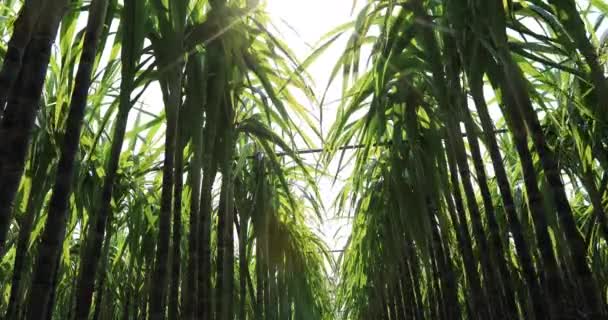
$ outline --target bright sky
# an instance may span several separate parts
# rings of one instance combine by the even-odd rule
[[[280,33],[281,37],[296,54],[300,60],[304,60],[312,51],[314,47],[323,35],[340,25],[353,19],[351,12],[353,0],[310,0],[306,1],[294,0],[267,0],[267,10]],[[332,177],[320,178],[319,186],[323,204],[326,209],[326,220],[317,227],[320,234],[332,250],[342,250],[350,232],[350,220],[336,217],[332,204],[342,185],[341,183],[332,184]],[[328,81],[330,73],[344,48],[346,39],[334,44],[307,70],[313,79],[317,95],[320,99]],[[324,105],[324,115],[323,132],[326,133],[335,116],[337,103]],[[330,88],[326,101],[337,101],[341,96],[341,85],[338,83]],[[350,170],[345,169],[340,174],[340,178],[345,178],[350,174]],[[319,106],[313,106],[312,112],[319,115]],[[332,166],[329,173],[333,175],[336,171],[336,166]]]

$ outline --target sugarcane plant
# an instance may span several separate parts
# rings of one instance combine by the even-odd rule
[[[606,121],[598,111],[606,105],[605,36],[601,36],[607,7],[604,1],[412,1],[401,2],[383,1],[365,3],[354,22],[329,33],[324,46],[349,33],[348,44],[332,73],[333,79],[342,70],[343,99],[329,137],[325,160],[330,162],[343,144],[356,142],[364,146],[354,154],[353,173],[336,203],[354,219],[352,234],[341,264],[341,283],[336,308],[344,319],[367,319],[373,316],[382,319],[436,318],[443,319],[600,319],[606,317],[606,285],[603,264],[607,244],[604,238],[606,200],[604,156]],[[368,63],[361,68],[361,53],[372,48]]]
[[[294,116],[313,124],[307,110],[294,98],[296,90],[313,99],[309,81],[289,47],[270,30],[264,5],[248,1],[216,1],[108,0],[52,2],[27,0],[2,3],[2,29],[11,39],[4,45],[0,86],[1,157],[0,268],[0,311],[6,319],[255,319],[329,319],[331,312],[326,262],[329,257],[327,246],[307,226],[313,208],[320,208],[312,165],[295,153],[296,140],[312,148],[315,130],[295,126]],[[147,97],[151,92],[161,98],[152,105]]]

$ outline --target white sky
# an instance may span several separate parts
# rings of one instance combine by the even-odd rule
[[[294,0],[268,0],[266,9],[279,32],[281,33],[281,37],[296,54],[300,60],[304,60],[311,52],[323,35],[340,25],[353,19],[351,12],[353,0],[310,0],[306,1]],[[326,209],[326,220],[318,226],[313,226],[327,243],[331,250],[342,250],[351,231],[350,220],[336,217],[332,204],[342,186],[339,182],[332,186],[333,176],[319,179],[319,188],[322,197],[321,201]],[[317,97],[320,99],[327,84],[332,69],[344,49],[346,38],[334,44],[309,67],[308,72],[312,78],[316,89]],[[337,102],[324,105],[324,116],[323,131],[325,135],[335,117]],[[338,81],[329,91],[325,101],[336,102],[341,98],[341,85]],[[340,173],[341,178],[349,177],[351,169],[347,168]],[[312,107],[312,111],[318,116],[320,107],[301,102]],[[336,173],[337,165],[332,165],[329,169],[332,176]]]

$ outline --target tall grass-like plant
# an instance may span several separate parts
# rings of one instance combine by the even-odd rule
[[[592,318],[605,316],[606,297],[603,293],[598,254],[584,244],[605,249],[605,241],[589,242],[593,232],[586,220],[591,211],[600,231],[605,203],[601,203],[597,188],[601,174],[591,172],[604,161],[594,149],[593,131],[604,127],[602,116],[594,113],[606,76],[593,38],[604,19],[594,24],[589,22],[591,11],[604,17],[606,6],[602,1],[585,4],[568,1],[515,1],[507,4],[499,1],[412,1],[403,3],[367,2],[352,25],[352,36],[333,73],[343,72],[345,85],[336,123],[329,134],[327,159],[332,159],[338,145],[356,142],[366,145],[355,153],[354,172],[338,203],[351,199],[355,224],[342,266],[342,282],[337,308],[349,319],[364,319],[371,314],[391,318],[451,318],[445,306],[462,305],[465,318]],[[586,128],[574,124],[576,138],[556,137],[558,119],[566,117],[566,112],[585,112]],[[411,260],[404,264],[375,254],[405,241],[415,250],[408,255],[406,248],[390,250]],[[438,254],[442,241],[454,262],[459,283],[455,299],[445,260],[446,252]],[[566,156],[561,148],[568,145],[586,151],[587,157]],[[363,67],[359,62],[364,47],[372,47],[369,63]],[[326,46],[348,30],[346,26],[329,34]],[[581,78],[586,85],[565,87],[564,79]],[[390,183],[401,180],[398,190],[400,198],[391,198]],[[587,209],[575,208],[577,196],[588,198]],[[570,175],[571,163],[595,163],[578,167],[580,174]],[[391,269],[399,269],[404,276],[385,272]],[[399,280],[401,293],[390,287]],[[402,298],[402,308],[394,304]],[[406,221],[401,227],[393,221]],[[412,287],[417,282],[424,290]]]
[[[263,2],[234,0],[130,0],[54,1],[4,1],[0,26],[6,43],[0,46],[0,315],[6,319],[320,319],[606,319],[608,211],[608,130],[604,108],[607,98],[605,17],[608,7],[605,1],[543,0],[449,0],[367,1],[357,4],[353,21],[328,32],[310,57],[300,62],[275,29]],[[306,68],[343,36],[347,44],[329,75],[331,85],[341,81],[343,95],[333,124],[325,137],[301,97],[317,102]],[[325,222],[319,180],[335,160],[353,170],[336,199],[334,209],[352,220],[352,233],[337,261],[310,224]],[[321,153],[318,164],[301,154]],[[153,94],[159,97],[153,106],[145,104]]]

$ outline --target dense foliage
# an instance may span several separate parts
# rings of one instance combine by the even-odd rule
[[[602,0],[383,0],[355,2],[358,11],[353,21],[329,32],[309,58],[301,62],[273,30],[263,3],[253,0],[8,0],[1,3],[0,84],[0,315],[7,319],[358,319],[607,319],[608,284],[608,112],[608,80],[606,76],[606,2]],[[337,211],[352,218],[352,234],[335,270],[330,251],[309,225],[325,216],[317,183],[334,161],[353,170],[335,202]],[[332,82],[342,82],[343,97],[327,137],[301,99],[316,100],[307,67],[342,36],[348,42],[330,75]],[[308,162],[301,154],[322,151],[319,163]],[[332,272],[337,272],[339,283],[331,283]],[[156,93],[159,101],[147,104]]]
[[[344,319],[460,319],[606,319],[606,310],[607,206],[607,132],[608,81],[606,77],[606,48],[605,17],[608,7],[604,1],[542,0],[514,1],[462,0],[412,1],[369,1],[359,13],[356,21],[328,36],[351,33],[347,47],[334,72],[342,72],[346,82],[338,119],[329,135],[330,151],[352,139],[365,146],[355,154],[355,170],[338,203],[354,216],[353,234],[342,260],[338,305]],[[361,52],[372,46],[369,68],[360,68]],[[338,151],[328,153],[328,161]]]
[[[296,140],[307,145],[311,139],[290,118],[308,119],[304,109],[292,95],[297,92],[310,96],[309,82],[288,48],[266,28],[268,20],[263,8],[252,2],[131,0],[53,1],[3,1],[3,32],[9,40],[3,48],[4,63],[0,79],[2,105],[0,137],[0,253],[0,312],[5,319],[179,319],[232,319],[236,314],[241,319],[328,319],[331,306],[326,272],[327,248],[306,225],[320,206],[310,164],[305,163],[292,151]],[[160,92],[156,106],[144,104],[144,96]]]

